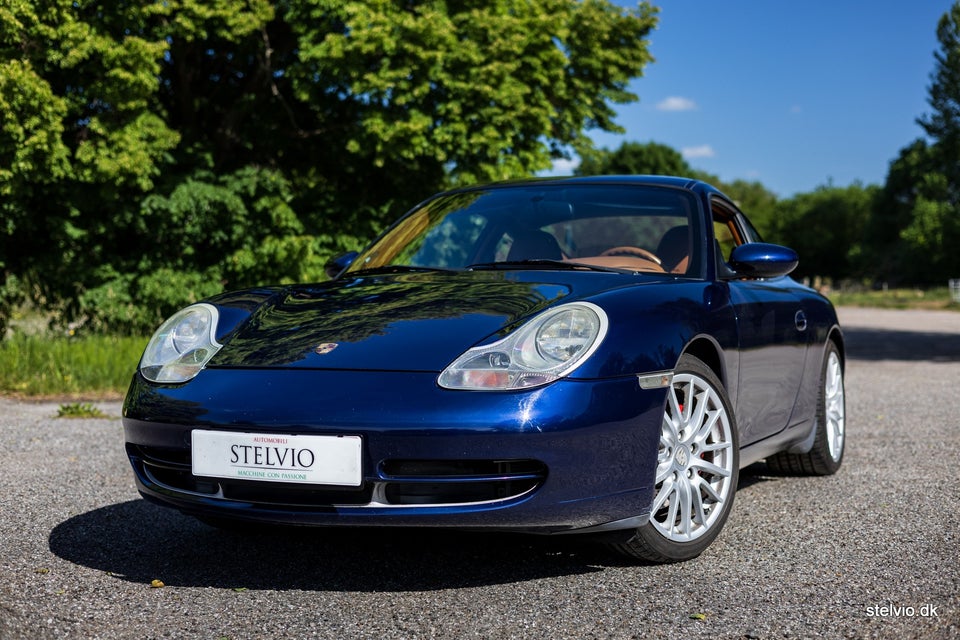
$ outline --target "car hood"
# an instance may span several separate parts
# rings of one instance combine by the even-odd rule
[[[317,285],[291,287],[280,290],[253,311],[249,318],[224,339],[224,346],[211,362],[209,367],[275,367],[438,372],[473,345],[505,335],[519,323],[542,310],[562,302],[585,298],[605,290],[637,282],[637,276],[603,273],[525,271],[515,272],[478,271],[474,272],[425,272],[359,276]]]

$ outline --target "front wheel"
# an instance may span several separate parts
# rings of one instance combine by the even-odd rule
[[[609,545],[617,551],[638,559],[661,563],[687,560],[697,556],[710,545],[720,532],[729,514],[737,487],[739,468],[738,436],[734,416],[724,387],[712,370],[700,360],[685,354],[678,363],[665,404],[662,422],[651,519],[624,543]]]

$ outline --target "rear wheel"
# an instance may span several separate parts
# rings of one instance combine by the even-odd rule
[[[640,528],[624,543],[609,545],[619,552],[635,558],[656,562],[675,562],[697,557],[717,537],[729,514],[738,482],[739,454],[736,424],[725,389],[711,369],[699,359],[685,354],[678,363],[663,413],[653,503],[649,522]]]
[[[814,442],[810,451],[802,454],[780,453],[767,459],[767,465],[773,471],[796,475],[831,475],[839,469],[843,458],[845,443],[845,397],[842,365],[838,349],[832,341],[828,345],[821,373],[816,418],[816,433]]]

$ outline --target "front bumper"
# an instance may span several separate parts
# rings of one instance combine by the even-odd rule
[[[125,401],[123,420],[127,450],[141,495],[150,500],[201,517],[319,526],[418,526],[513,530],[549,533],[639,526],[650,514],[665,389],[641,390],[636,377],[589,381],[564,380],[529,391],[477,392],[440,390],[432,373],[228,369],[209,368],[189,383],[176,386],[154,385],[135,374]],[[197,477],[191,473],[191,431],[196,428],[271,434],[359,435],[362,439],[362,486],[352,489]]]

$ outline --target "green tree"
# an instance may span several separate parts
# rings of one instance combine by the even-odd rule
[[[891,162],[884,185],[878,192],[869,218],[864,228],[863,276],[894,284],[907,282],[915,270],[911,264],[912,258],[902,235],[913,221],[915,208],[927,187],[926,176],[937,177],[936,165],[929,146],[925,140],[919,139],[901,150],[897,158]]]
[[[929,139],[916,141],[904,148],[891,164],[884,187],[878,194],[873,213],[865,231],[866,246],[864,254],[874,276],[885,281],[924,284],[940,284],[947,278],[960,276],[960,178],[960,75],[960,2],[955,2],[939,21],[937,28],[939,50],[934,54],[935,66],[928,91],[928,102],[932,111],[917,121],[924,129]]]
[[[0,315],[26,290],[37,304],[70,318],[83,317],[100,326],[137,330],[209,288],[316,277],[325,256],[354,247],[423,196],[446,186],[530,175],[570,150],[589,151],[588,129],[616,131],[614,106],[637,99],[626,88],[651,60],[645,40],[656,23],[656,11],[644,1],[631,11],[604,0],[371,0],[170,0],[160,3],[90,3],[71,0],[8,0],[0,10],[0,268],[4,278]],[[177,280],[212,284],[178,287]]]
[[[769,190],[761,182],[738,179],[731,182],[724,182],[715,176],[699,171],[694,171],[693,176],[713,185],[734,201],[737,205],[748,217],[755,227],[767,241],[771,241],[775,234],[779,210],[780,201],[775,193]]]
[[[586,153],[575,172],[576,175],[657,175],[690,176],[695,172],[680,152],[666,145],[654,142],[643,143],[627,141],[614,151],[604,149]]]
[[[713,185],[735,201],[748,216],[760,232],[765,235],[773,231],[778,197],[758,182],[741,180],[725,183],[715,176],[691,167],[680,152],[667,145],[655,142],[642,143],[626,141],[615,150],[602,149],[586,151],[574,175],[669,175],[695,178]]]
[[[587,129],[618,131],[611,105],[635,100],[626,85],[651,59],[644,40],[655,23],[655,12],[646,4],[627,12],[605,1],[543,0],[517,2],[512,0],[440,2],[352,2],[326,1],[292,3],[287,16],[297,42],[298,59],[288,67],[291,94],[310,109],[298,122],[305,135],[322,138],[314,164],[324,170],[316,176],[316,192],[335,187],[352,200],[352,210],[369,211],[401,203],[405,208],[428,192],[452,185],[525,176],[547,168],[564,148],[588,149]],[[365,169],[343,175],[343,162]]]
[[[776,226],[770,235],[769,240],[787,245],[797,251],[800,257],[800,263],[795,273],[796,278],[822,276],[837,279],[857,277],[862,249],[861,239],[876,196],[877,187],[854,184],[847,187],[822,186],[810,193],[800,194],[779,203]]]
[[[139,32],[136,17],[143,10],[122,5],[109,9],[91,8],[65,0],[37,3],[14,0],[0,10],[0,207],[4,223],[0,231],[0,254],[6,291],[15,280],[31,293],[38,305],[60,310],[82,290],[100,252],[91,249],[97,234],[130,218],[138,199],[153,188],[170,151],[178,144],[178,134],[165,123],[155,98],[166,42]],[[133,29],[113,28],[104,19],[104,11]]]
[[[928,103],[933,111],[918,121],[933,142],[929,149],[929,155],[933,165],[932,169],[917,177],[918,192],[910,223],[901,233],[909,260],[905,273],[914,280],[925,283],[941,283],[947,277],[960,277],[960,161],[960,40],[960,2],[955,2],[938,22],[937,35],[940,48],[934,55],[936,63],[928,93]]]
[[[918,120],[929,138],[933,140],[932,150],[938,170],[947,178],[948,199],[954,204],[960,203],[960,149],[960,2],[956,2],[939,20],[936,33],[940,49],[934,53],[935,66],[928,89],[928,103],[933,111]]]

